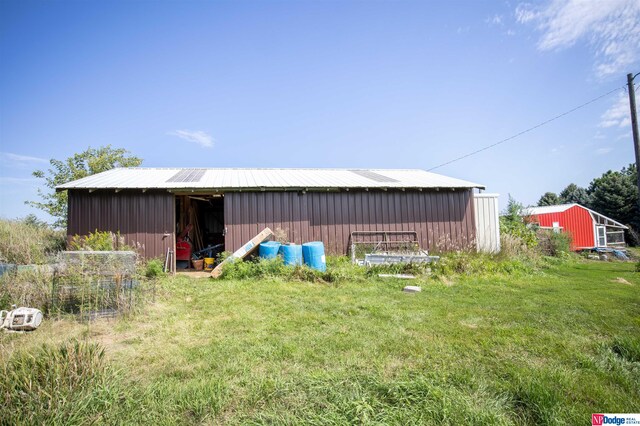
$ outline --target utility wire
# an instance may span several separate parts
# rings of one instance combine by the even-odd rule
[[[626,85],[614,89],[608,92],[590,100],[578,106],[540,123],[536,125],[511,136],[497,142],[474,151],[441,164],[426,170],[431,171],[466,158],[474,155],[514,139],[522,135],[532,131],[556,120],[572,113],[593,103],[618,91],[626,88]]]

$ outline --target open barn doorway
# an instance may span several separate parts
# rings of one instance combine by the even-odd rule
[[[220,253],[224,251],[225,222],[224,217],[224,196],[220,194],[177,194],[175,199],[176,217],[176,269],[181,270],[204,267],[205,259],[215,258]]]

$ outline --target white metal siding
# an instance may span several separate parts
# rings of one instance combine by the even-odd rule
[[[478,251],[496,253],[500,251],[500,238],[499,217],[498,198],[499,194],[483,194],[474,194],[475,219],[476,227],[476,246]]]

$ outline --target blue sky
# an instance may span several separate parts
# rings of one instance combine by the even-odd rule
[[[303,167],[430,168],[520,132],[626,83],[626,73],[640,71],[640,3],[635,0],[512,2],[397,1],[355,2],[312,1],[174,2],[82,2],[3,0],[0,4],[0,216],[12,218],[40,212],[24,205],[24,200],[35,200],[39,182],[29,175],[34,169],[47,167],[48,158],[63,159],[90,146],[124,147],[145,160],[143,166],[226,167]],[[609,169],[618,169],[634,160],[626,92],[621,90],[578,111],[495,148],[435,170],[436,172],[485,184],[489,191],[512,196],[525,204],[534,203],[544,191],[559,191],[571,181],[582,186]]]

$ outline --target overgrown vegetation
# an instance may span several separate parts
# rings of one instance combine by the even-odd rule
[[[517,239],[528,248],[533,248],[537,246],[538,242],[535,229],[526,222],[526,216],[523,205],[510,196],[504,213],[500,217],[500,231],[501,235],[508,235]]]
[[[542,229],[537,230],[538,248],[542,254],[555,257],[567,257],[571,252],[571,243],[572,239],[570,235],[564,232],[555,232],[554,230]]]
[[[263,259],[259,258],[250,260],[244,260],[238,259],[224,264],[221,279],[232,280],[260,279],[277,277],[284,280],[299,281],[334,283],[347,280],[355,280],[359,281],[366,278],[366,271],[362,268],[351,265],[350,261],[344,257],[328,257],[328,267],[326,272],[321,272],[310,268],[304,265],[290,266],[285,266],[281,256],[271,259]]]
[[[28,216],[21,220],[14,220],[0,219],[0,262],[16,264],[46,264],[56,252],[63,249],[66,243],[65,234],[61,231],[52,229],[47,224],[40,221],[34,216]]]
[[[76,251],[136,251],[136,248],[127,245],[123,237],[119,233],[115,233],[108,231],[102,231],[96,230],[86,235],[74,235],[69,244],[69,249]]]
[[[1,418],[11,424],[275,424],[387,424],[544,425],[588,423],[592,412],[633,412],[640,398],[640,331],[637,289],[640,281],[630,262],[562,262],[539,274],[453,275],[446,283],[421,276],[413,281],[424,289],[416,295],[400,291],[407,281],[370,276],[358,281],[345,280],[336,286],[266,276],[262,279],[207,281],[182,277],[164,279],[161,303],[147,308],[135,321],[100,322],[85,326],[63,321],[46,321],[38,332],[21,335],[0,334]],[[78,336],[84,345],[104,344],[105,355],[75,361],[75,356],[61,356]],[[88,380],[78,376],[76,365],[87,371]],[[49,341],[44,351],[42,341]]]
[[[49,314],[51,306],[52,284],[52,273],[38,269],[34,269],[7,273],[3,274],[0,278],[0,309],[8,309],[12,304],[40,309],[45,314]]]
[[[0,365],[0,424],[84,424],[98,422],[106,424],[116,424],[127,409],[132,408],[131,387],[125,387],[120,376],[106,362],[104,349],[95,343],[73,340],[54,346],[45,344],[32,351],[19,350],[12,354],[10,359]]]

